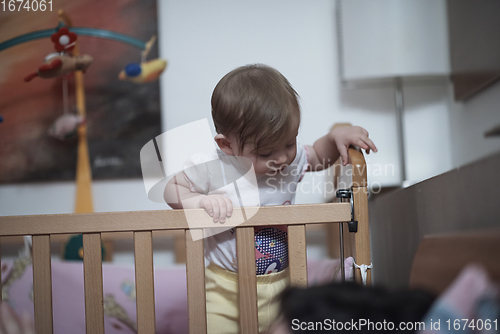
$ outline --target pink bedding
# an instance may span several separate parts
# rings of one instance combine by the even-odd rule
[[[52,272],[54,334],[85,334],[83,275],[83,267],[81,262],[60,262],[52,261]],[[104,263],[103,268],[103,280],[105,327],[106,334],[121,334],[136,333],[135,284],[135,274],[133,268]],[[169,333],[188,333],[187,300],[186,273],[184,265],[155,270],[156,329],[158,334]],[[3,283],[2,296],[3,301],[9,303],[18,314],[28,313],[33,318],[32,268],[30,260],[20,258],[13,262],[2,262],[2,279]],[[308,260],[308,276],[310,285],[321,284],[340,279],[339,260]],[[348,258],[345,262],[347,280],[352,278],[352,258]]]

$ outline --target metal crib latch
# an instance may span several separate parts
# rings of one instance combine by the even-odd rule
[[[351,209],[351,221],[347,222],[348,228],[350,233],[356,233],[358,229],[358,221],[354,219],[354,207],[353,202],[352,189],[338,189],[336,193],[337,198],[341,199],[348,198],[350,199]]]
[[[338,198],[351,198],[351,193],[353,192],[349,189],[339,189],[338,191],[337,189],[336,196]]]
[[[347,222],[348,226],[349,232],[356,233],[358,229],[358,221],[356,220],[352,220],[354,221]]]

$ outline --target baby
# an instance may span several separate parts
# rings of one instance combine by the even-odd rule
[[[256,178],[260,206],[293,204],[297,186],[306,171],[319,171],[333,164],[340,156],[344,165],[348,163],[348,147],[355,144],[368,152],[377,150],[366,130],[360,127],[346,127],[333,130],[315,142],[313,146],[301,146],[296,140],[300,123],[300,111],[298,95],[284,76],[273,68],[263,65],[250,65],[235,69],[222,78],[215,88],[212,97],[212,115],[217,134],[214,139],[219,149],[213,154],[213,159],[235,158],[251,162]],[[205,257],[209,264],[206,269],[207,319],[209,333],[238,333],[238,320],[236,244],[234,230],[230,229],[221,233],[211,234],[205,240]],[[256,264],[259,317],[259,328],[262,332],[277,318],[279,304],[277,296],[287,286],[288,274],[288,251],[286,227],[268,226],[255,229]],[[223,223],[233,214],[233,206],[239,206],[238,198],[233,193],[222,191],[208,168],[195,168],[205,161],[193,156],[186,164],[186,169],[170,181],[165,190],[165,200],[173,209],[204,208],[213,219],[214,223]],[[239,189],[242,198],[245,194],[246,188]]]

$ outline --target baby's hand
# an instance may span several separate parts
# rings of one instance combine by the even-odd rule
[[[375,152],[378,151],[374,143],[369,139],[369,135],[368,131],[361,127],[357,126],[351,126],[347,127],[341,127],[333,129],[331,133],[331,137],[333,139],[342,159],[342,162],[344,166],[349,162],[348,149],[350,145],[358,146],[366,151],[368,155],[371,149]]]
[[[232,202],[228,197],[221,195],[208,195],[203,197],[200,201],[198,205],[200,208],[204,208],[207,213],[213,218],[214,223],[220,222],[221,223],[225,223],[226,219],[231,217],[233,212],[233,206]]]

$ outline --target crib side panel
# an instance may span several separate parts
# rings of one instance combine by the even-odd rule
[[[206,308],[205,275],[204,250],[203,245],[203,230],[199,229],[185,230],[186,250],[186,265],[189,323],[189,334],[205,334],[207,331]],[[198,239],[193,238],[192,235]]]
[[[35,321],[35,329],[38,334],[53,334],[53,320],[52,297],[51,267],[50,246],[50,235],[35,235],[32,239],[33,254],[32,258],[33,264],[33,290]]]
[[[153,334],[156,332],[155,323],[155,310],[154,287],[153,253],[152,250],[152,231],[142,231],[140,232],[134,232],[135,264],[136,295],[137,317],[137,327],[138,333],[148,333]]]
[[[104,334],[103,290],[102,265],[101,240],[101,236],[100,233],[88,233],[83,235],[83,248],[84,254],[83,258],[84,274],[85,311],[86,331],[87,334]]]
[[[154,314],[154,283],[152,253],[152,230],[172,230],[181,226],[181,222],[176,222],[170,225],[170,220],[178,216],[170,213],[163,214],[170,218],[161,220],[158,212],[146,213],[138,213],[79,214],[59,216],[13,217],[0,218],[1,225],[7,228],[0,235],[19,235],[29,228],[27,224],[37,217],[43,221],[36,233],[61,233],[69,231],[83,232],[84,254],[85,313],[87,333],[97,334],[104,333],[104,318],[101,246],[101,231],[134,230],[136,259],[137,317],[139,332],[154,332],[155,323]],[[248,222],[249,227],[243,225],[236,228],[237,242],[239,299],[241,333],[258,333],[257,289],[255,267],[255,253],[254,226],[267,225],[271,220],[273,224],[289,225],[290,267],[292,285],[307,287],[307,273],[305,231],[305,224],[347,221],[350,217],[350,206],[347,202],[346,203],[324,204],[267,207],[261,208],[255,218]],[[201,228],[185,231],[189,317],[190,333],[207,333],[206,315],[205,270],[203,248],[203,239],[192,240],[190,233],[202,233]],[[131,222],[136,216],[147,222],[149,230],[145,230],[145,225]],[[48,284],[41,279],[35,277],[36,284]],[[200,217],[207,217],[205,211],[199,211]],[[126,226],[117,222],[122,219],[127,222]],[[69,218],[69,223],[62,224],[64,218]],[[90,226],[86,224],[76,224],[80,222],[89,222]],[[46,237],[48,242],[48,235],[38,235],[37,237]],[[53,319],[51,315],[43,318]],[[49,222],[49,218],[58,220]],[[96,227],[99,222],[104,225]],[[156,219],[145,219],[150,216]],[[50,252],[48,259],[50,266]],[[200,227],[205,226],[199,222]]]

